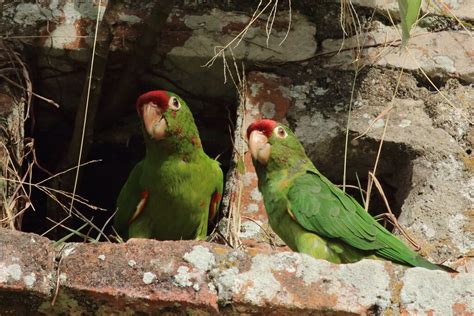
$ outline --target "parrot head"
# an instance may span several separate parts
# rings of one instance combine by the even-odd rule
[[[249,148],[253,159],[254,165],[263,167],[268,170],[276,170],[285,169],[293,166],[296,160],[307,159],[304,149],[293,132],[285,125],[269,119],[261,119],[252,123],[247,130],[247,136]]]
[[[187,137],[198,137],[197,129],[191,112],[184,100],[174,93],[162,90],[154,90],[143,94],[136,100],[136,109],[143,122],[144,131],[148,139],[159,141],[169,138],[174,138],[181,139]]]

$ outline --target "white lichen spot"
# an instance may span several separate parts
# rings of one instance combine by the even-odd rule
[[[260,90],[263,86],[263,83],[258,82],[256,83],[252,83],[250,87],[251,97],[255,98]]]
[[[428,238],[432,238],[436,235],[436,231],[432,228],[427,226],[426,224],[421,224],[421,230]]]
[[[369,120],[369,125],[373,124],[372,125],[372,128],[376,129],[384,127],[385,123],[384,119],[379,119],[374,122],[374,120]]]
[[[187,287],[192,286],[193,283],[190,281],[191,277],[191,275],[189,272],[189,268],[185,266],[181,266],[177,268],[177,273],[174,277],[174,283],[181,287]]]
[[[433,61],[439,66],[445,69],[447,72],[454,73],[456,72],[455,64],[453,59],[448,56],[444,55],[440,55],[436,56],[433,56]]]
[[[368,101],[366,100],[355,100],[353,104],[353,108],[360,108],[367,105]]]
[[[251,191],[250,196],[250,197],[253,201],[257,201],[257,202],[262,200],[262,195],[258,189],[259,188],[255,188]]]
[[[242,177],[243,182],[244,186],[249,186],[253,181],[257,179],[257,175],[253,172],[246,172]]]
[[[391,304],[390,277],[386,270],[383,262],[371,260],[363,260],[354,264],[342,265],[340,267],[336,282],[334,282],[332,289],[327,292],[337,295],[337,305],[341,307],[348,307],[356,312],[362,306],[379,306],[383,311]],[[358,292],[358,296],[353,294]]]
[[[208,248],[198,245],[194,246],[192,251],[184,254],[183,259],[193,265],[197,270],[205,272],[210,270],[215,264],[215,259],[214,255]]]
[[[271,102],[265,102],[261,105],[261,109],[260,109],[263,116],[263,117],[268,118],[274,118],[276,113],[275,105]]]
[[[411,125],[411,120],[406,119],[402,119],[399,125],[398,126],[402,128],[405,128]]]
[[[210,281],[207,285],[210,293],[215,294],[217,294],[217,291],[215,285],[211,282]]]
[[[401,303],[404,309],[410,314],[429,310],[433,315],[453,315],[453,306],[456,304],[465,304],[466,310],[470,311],[474,309],[474,274],[470,273],[463,274],[459,274],[454,277],[447,273],[442,271],[436,271],[419,268],[413,268],[407,270],[402,280],[404,285],[400,294]]]
[[[30,274],[23,277],[23,280],[27,288],[31,289],[33,286],[36,280],[36,276],[34,272],[30,273]]]
[[[287,292],[285,289],[275,277],[272,271],[273,269],[273,261],[271,256],[261,255],[257,255],[252,260],[252,265],[250,270],[237,276],[235,279],[234,291],[238,293],[242,291],[246,300],[255,304],[260,304],[265,301],[271,302],[277,300],[277,301],[289,303]]]
[[[40,7],[38,4],[28,3],[21,3],[16,6],[16,13],[13,20],[15,23],[23,25],[23,26],[34,25],[39,21],[43,20],[46,17],[43,17],[40,11]]]
[[[61,274],[60,272],[59,279],[59,280],[61,283],[65,283],[67,280],[67,274],[62,272]]]
[[[295,85],[291,88],[293,89],[290,89],[289,94],[292,99],[306,101],[307,99],[307,94],[309,93],[310,89],[309,85]]]
[[[47,47],[62,49],[69,45],[73,45],[77,42],[76,33],[77,31],[75,26],[71,24],[62,24],[64,25],[59,25],[51,32],[49,37],[45,41],[44,46]]]
[[[10,279],[12,279],[16,281],[20,280],[22,274],[21,267],[20,265],[16,263],[8,265],[3,264],[5,263],[0,263],[0,283],[4,283],[6,282]]]
[[[325,89],[321,87],[315,87],[313,91],[316,96],[321,96],[326,94],[326,92],[330,89]]]
[[[141,20],[138,16],[134,15],[130,15],[122,13],[119,13],[118,17],[120,21],[125,22],[129,24],[135,24],[141,22]]]
[[[318,260],[303,254],[300,261],[295,261],[296,272],[296,276],[302,278],[306,285],[323,282],[326,293],[337,297],[336,307],[358,314],[363,312],[362,306],[378,306],[383,310],[387,308],[391,303],[390,278],[386,270],[383,262],[371,260],[363,260],[353,264],[334,265],[324,260]]]
[[[104,257],[106,256],[102,254],[98,256],[98,258],[99,260],[104,261],[106,257]]]
[[[254,213],[258,212],[259,209],[258,204],[252,203],[248,204],[245,208],[247,213]]]
[[[333,108],[336,113],[343,111],[345,108],[344,104],[342,103],[337,103]]]
[[[276,259],[274,262],[274,269],[279,271],[283,271],[284,270],[290,273],[295,273],[296,271],[296,267],[301,261],[301,256],[296,253],[288,252],[283,252],[275,255]]]
[[[304,145],[308,145],[317,143],[325,141],[326,139],[335,137],[338,135],[340,126],[337,122],[330,119],[325,118],[322,113],[318,112],[314,112],[311,116],[307,115],[301,116],[298,121],[295,129],[295,133],[298,138]]]
[[[200,289],[200,285],[198,283],[194,283],[193,286],[193,288],[197,293]]]
[[[302,110],[306,109],[306,104],[305,100],[296,100],[295,103],[295,107],[300,110]]]
[[[143,275],[143,279],[142,279],[144,283],[148,285],[152,283],[155,280],[156,276],[154,273],[150,272],[145,272]]]
[[[236,290],[236,286],[237,276],[239,274],[239,270],[235,267],[232,267],[217,274],[215,280],[215,284],[217,288],[217,292],[221,301],[228,302],[232,299],[233,294]]]
[[[262,222],[257,220],[253,221],[248,220],[250,221],[245,221],[241,226],[240,228],[239,237],[245,239],[249,239],[254,238],[260,233],[261,229]]]
[[[130,260],[128,261],[128,265],[133,268],[134,267],[135,267],[137,263],[136,262],[136,261],[132,259],[133,260]]]

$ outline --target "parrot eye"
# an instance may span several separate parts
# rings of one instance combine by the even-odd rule
[[[176,97],[171,97],[169,100],[169,106],[172,110],[176,110],[175,111],[180,109],[181,107],[181,105],[179,101]]]
[[[276,128],[275,131],[276,136],[280,138],[286,138],[288,135],[284,128],[280,126]]]

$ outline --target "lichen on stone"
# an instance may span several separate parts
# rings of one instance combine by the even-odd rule
[[[209,271],[215,264],[215,256],[208,248],[198,245],[194,246],[192,251],[184,254],[183,259],[187,262],[193,265],[193,267],[200,271]]]
[[[143,279],[142,279],[144,283],[148,285],[149,284],[150,284],[156,279],[156,275],[154,273],[150,272],[145,272],[143,275]]]

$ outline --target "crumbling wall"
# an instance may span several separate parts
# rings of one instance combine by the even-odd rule
[[[238,47],[231,45],[237,66],[246,65],[246,82],[241,86],[240,105],[231,107],[237,118],[233,131],[234,145],[226,189],[225,217],[219,227],[238,249],[212,243],[133,240],[125,244],[66,244],[64,248],[54,249],[48,240],[31,235],[0,230],[0,305],[7,311],[38,311],[46,314],[76,311],[86,313],[140,312],[203,313],[329,314],[432,313],[441,315],[474,313],[472,264],[474,200],[473,154],[474,68],[473,58],[474,42],[467,29],[474,18],[469,1],[450,1],[450,7],[436,8],[424,3],[422,11],[431,14],[415,30],[406,51],[400,52],[398,29],[392,26],[387,11],[397,21],[397,1],[353,1],[361,16],[362,34],[342,36],[337,2],[315,4],[311,1],[300,1],[292,7],[290,31],[290,13],[283,3],[278,8],[272,32],[267,38],[265,14],[250,28]],[[416,268],[408,269],[385,262],[366,260],[352,265],[335,265],[290,252],[269,227],[255,175],[242,133],[251,121],[264,116],[287,123],[294,130],[318,168],[338,185],[342,183],[344,144],[350,103],[352,111],[349,124],[347,183],[357,185],[356,173],[364,183],[375,161],[382,136],[384,141],[376,174],[401,224],[429,259],[456,267],[461,273],[455,275]],[[219,56],[211,68],[202,66],[214,58],[215,46],[225,46],[247,25],[256,7],[255,3],[220,1],[177,1],[152,55],[151,66],[139,80],[149,87],[158,87],[192,95],[196,100],[210,98],[226,105],[235,101],[237,91],[228,72],[224,81],[223,61]],[[41,2],[16,4],[12,1],[3,4],[2,19],[12,25],[3,29],[15,35],[42,35],[27,43],[37,51],[37,70],[44,79],[39,85],[43,93],[52,93],[61,106],[72,112],[90,52],[96,8],[89,3],[66,1],[56,4]],[[140,40],[140,27],[150,8],[141,2],[125,1],[113,27],[111,83],[116,81],[135,41]],[[97,135],[97,141],[122,143],[139,132],[125,115],[120,131],[111,128]],[[191,103],[194,116],[211,119],[226,106],[209,108],[197,101]],[[374,196],[370,212],[384,213],[384,204]],[[453,12],[465,22],[463,28],[450,16]],[[226,51],[228,66],[234,67],[231,51]],[[26,307],[19,300],[27,296],[32,303]],[[44,116],[47,123],[56,122],[54,116]],[[207,130],[209,138],[215,137],[215,131]],[[112,83],[104,95],[114,91]],[[355,78],[354,66],[360,67]],[[33,261],[29,253],[37,254]]]

